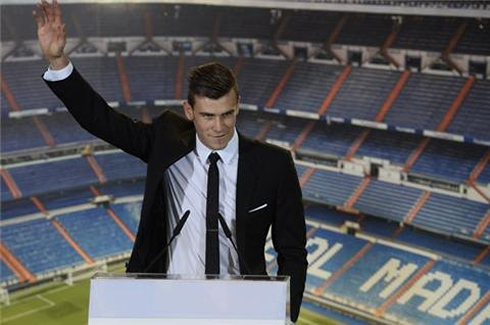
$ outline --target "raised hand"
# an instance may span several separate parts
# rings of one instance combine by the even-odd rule
[[[69,62],[64,50],[66,43],[65,25],[62,20],[61,10],[56,0],[52,0],[50,5],[46,0],[42,0],[37,6],[36,10],[33,11],[33,16],[37,24],[37,31],[39,43],[43,53],[53,69],[63,69]]]

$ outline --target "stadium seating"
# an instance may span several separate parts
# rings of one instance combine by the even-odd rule
[[[340,32],[336,43],[351,45],[360,45],[376,47],[380,48],[385,40],[391,32],[393,28],[393,20],[387,15],[383,16],[362,14],[353,14],[348,16],[346,22]]]
[[[31,273],[41,273],[60,268],[73,265],[82,264],[83,260],[54,227],[50,222],[44,218],[1,227],[2,235],[2,240],[8,248]]]
[[[3,261],[4,260],[0,260],[0,282],[4,282],[15,279],[16,277],[14,273],[10,269]]]
[[[490,133],[487,126],[490,124],[490,112],[486,109],[488,101],[490,103],[490,81],[486,80],[476,80],[466,98],[457,112],[447,130],[450,133],[469,135],[479,139],[490,140]]]
[[[8,152],[39,148],[48,147],[47,143],[44,140],[31,117],[24,117],[26,118],[18,119],[2,118],[2,128],[1,133],[2,137],[1,148],[1,152]],[[22,137],[18,136],[22,133]]]
[[[458,43],[455,49],[455,53],[461,53],[477,55],[483,55],[487,56],[490,55],[490,44],[486,41],[490,36],[489,29],[484,27],[482,23],[477,20],[467,20],[467,27],[461,39]]]
[[[109,181],[117,180],[132,179],[139,177],[143,177],[146,173],[146,164],[137,158],[123,152],[120,153],[98,154],[94,156],[97,162],[104,172],[104,174]]]
[[[52,108],[62,106],[59,101],[46,85],[42,78],[42,75],[46,70],[48,66],[43,60],[37,60],[33,60],[10,62],[7,63],[2,60],[2,77],[6,81],[20,108],[21,109]],[[14,108],[9,107],[11,111]]]
[[[290,63],[284,60],[271,60],[249,59],[244,59],[243,67],[238,75],[238,80],[241,90],[241,101],[245,103],[252,103],[260,106],[264,106]]]
[[[307,199],[316,202],[331,205],[338,205],[342,206],[350,197],[354,191],[359,185],[362,180],[362,177],[345,174],[319,169],[317,169],[312,175],[306,184],[303,188],[303,196]]]
[[[359,210],[364,213],[400,222],[403,221],[422,194],[422,190],[401,185],[393,184],[372,179],[367,187],[362,193],[354,205],[354,208]]]
[[[459,92],[465,80],[463,78],[418,74],[412,74],[408,80],[400,94],[386,115],[384,121],[389,124],[404,127],[410,127],[418,129],[435,129],[440,123]]]
[[[274,107],[281,109],[293,109],[303,111],[314,112],[316,113],[342,71],[343,67],[335,65],[318,64],[303,62],[298,62],[295,67],[293,74],[275,103]]]
[[[139,223],[142,204],[140,200],[139,202],[117,204],[111,205],[112,209],[130,230],[135,234],[137,233]]]
[[[406,162],[412,152],[416,148],[423,138],[421,136],[409,134],[403,134],[393,131],[388,131],[370,130],[368,136],[361,145],[355,155],[361,157],[365,156],[388,160],[391,164],[396,165],[403,166]]]
[[[86,253],[93,258],[102,258],[107,257],[130,250],[133,244],[118,226],[102,208],[93,208],[91,209],[66,213],[56,216],[56,217],[67,231]]]
[[[352,144],[362,132],[361,128],[346,125],[332,124],[329,125],[318,121],[315,126],[303,143],[299,148],[302,149],[326,153],[334,156],[343,157],[346,155],[349,149]]]
[[[177,58],[170,56],[161,57],[135,56],[124,57],[131,94],[131,101],[144,101],[146,102],[157,99],[173,99],[175,96],[175,87],[174,82],[177,71]]]
[[[39,163],[25,166],[10,168],[8,170],[22,193],[25,196],[35,195],[52,191],[60,190],[76,186],[86,185],[96,183],[98,180],[85,158],[81,157],[79,158],[58,160],[56,161]]]
[[[390,284],[395,290],[408,283],[411,273],[403,281],[398,278],[409,273],[390,268],[390,274],[368,289],[360,290],[368,280],[391,260],[413,266],[418,273],[426,265],[432,267],[413,278],[410,288],[426,275],[435,278],[444,273],[444,280],[429,282],[422,289],[435,298],[439,282],[450,281],[453,286],[461,279],[475,284],[481,292],[480,301],[490,285],[488,274],[490,255],[482,255],[484,243],[490,242],[490,227],[483,227],[481,237],[474,233],[489,212],[488,204],[433,192],[409,225],[400,226],[425,190],[380,181],[373,177],[352,207],[359,215],[333,210],[330,206],[345,206],[364,178],[336,171],[316,168],[302,188],[306,206],[309,262],[306,293],[373,314],[393,296],[382,293]],[[91,258],[98,260],[127,253],[134,244],[103,208],[110,207],[133,234],[137,233],[146,165],[137,159],[121,152],[96,152],[94,156],[108,182],[101,184],[84,156],[65,157],[4,167],[21,190],[22,199],[14,199],[2,177],[1,222],[40,212],[28,197],[36,196]],[[395,132],[393,126],[435,130],[465,82],[465,78],[413,72],[382,122],[389,124],[391,130],[376,130],[332,122],[332,118],[373,120],[400,77],[401,72],[363,67],[353,67],[328,109],[301,144],[297,152],[344,158],[361,134],[369,133],[355,154],[356,158],[369,157],[387,160],[401,167],[424,139],[423,135]],[[150,4],[67,4],[66,9],[67,25],[71,37],[196,36],[204,43],[214,35],[225,39],[243,38],[245,42],[272,42],[277,35],[279,41],[326,42],[343,13],[239,8],[215,8],[208,6]],[[181,57],[175,51],[164,56],[137,56],[135,52],[122,57],[128,78],[132,101],[144,101],[150,104],[157,99],[186,98],[186,72],[191,66],[215,59],[233,68],[243,63],[238,73],[242,103],[258,105],[260,112],[241,111],[237,129],[250,137],[263,136],[263,140],[275,140],[292,145],[311,120],[261,111],[292,62],[273,59],[205,56],[201,52]],[[2,75],[22,109],[47,107],[51,114],[39,117],[51,134],[57,146],[90,141],[95,138],[78,126],[67,112],[55,111],[62,104],[52,95],[39,77],[46,68],[44,61],[31,59],[18,62],[2,61]],[[48,220],[43,218],[0,227],[5,244],[31,272],[38,274],[85,263]],[[469,24],[454,52],[488,55],[488,29],[481,31],[476,20],[450,18],[405,16],[393,48],[443,52],[461,23]],[[432,139],[408,172],[413,175],[460,184],[467,182],[474,168],[488,152],[487,146]],[[292,74],[273,106],[282,113],[290,109],[315,113],[346,66],[298,61]],[[147,111],[152,118],[161,112],[162,107],[128,107],[122,92],[116,57],[79,57],[73,55],[74,65],[106,100],[120,102],[120,110],[134,118],[139,118]],[[489,140],[490,116],[483,107],[489,102],[489,82],[477,79],[445,131],[464,136],[466,140]],[[380,47],[395,26],[390,15],[346,14],[347,19],[334,44]],[[2,92],[2,152],[10,157],[21,151],[48,148],[31,117],[18,119],[8,118],[9,105]],[[425,298],[420,295],[409,299],[400,294],[404,303],[394,299],[384,313],[389,320],[431,324],[456,323],[462,315],[450,316],[443,309],[424,311],[420,307]],[[1,19],[2,40],[33,39],[35,25],[19,26],[32,19],[30,11],[21,6],[6,6]],[[377,242],[327,229],[338,228],[346,221],[360,222],[360,233],[394,240],[395,244]],[[79,206],[92,200],[97,193],[115,196],[116,201],[104,206]],[[466,291],[453,297],[445,308],[449,310],[463,305],[470,292]],[[480,188],[490,184],[490,168],[489,162],[475,181]],[[1,282],[17,278],[5,263],[0,261]],[[311,167],[295,165],[300,177]],[[176,81],[181,77],[182,92],[176,97]],[[430,253],[442,254],[441,259],[432,261]],[[268,271],[277,271],[273,258]],[[270,244],[267,255],[274,255]],[[182,58],[183,70],[177,70]],[[37,81],[31,77],[37,70]]]
[[[71,58],[74,66],[100,95],[108,102],[115,101],[124,103],[124,99],[122,94],[121,87],[116,60],[115,58],[107,57],[84,58],[76,57]]]
[[[457,18],[433,17],[425,17],[410,16],[406,17],[403,17],[403,22],[396,39],[392,47],[404,49],[422,49],[435,52],[442,53],[456,31],[459,23]]]
[[[267,118],[272,124],[272,126],[265,136],[267,137],[265,138],[288,143],[291,147],[293,145],[298,136],[307,124],[310,121],[284,116],[271,116]]]
[[[427,175],[431,175],[436,178],[448,180],[458,183],[464,183],[469,177],[472,171],[483,157],[488,148],[483,146],[432,139],[412,168],[411,172]]]
[[[422,207],[413,221],[413,225],[427,229],[450,234],[454,234],[471,238],[479,223],[488,211],[488,204],[481,203],[464,199],[433,193]],[[489,236],[486,240],[490,240]]]
[[[4,220],[20,216],[23,216],[40,212],[38,208],[34,205],[30,199],[4,200],[4,193],[2,188],[2,207],[0,217],[1,220]]]
[[[354,118],[369,120],[374,120],[378,112],[387,98],[400,76],[399,72],[372,69],[358,68],[353,68],[350,74],[345,81],[327,111],[327,115],[335,117]]]

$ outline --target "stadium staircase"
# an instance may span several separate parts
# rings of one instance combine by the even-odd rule
[[[1,240],[0,243],[0,255],[2,259],[13,272],[14,272],[21,282],[27,281],[31,283],[36,282],[36,278],[10,251],[4,244]]]
[[[275,103],[276,103],[277,99],[283,90],[286,84],[289,80],[294,72],[294,70],[297,64],[297,59],[292,59],[291,63],[284,73],[282,77],[273,92],[270,96],[265,105],[266,108],[270,108],[274,107]]]
[[[103,184],[107,182],[107,178],[104,173],[102,169],[95,159],[96,158],[92,155],[87,155],[86,158],[87,161],[92,170],[97,177],[99,182],[99,183]]]
[[[8,84],[4,79],[2,75],[0,75],[0,85],[2,89],[2,92],[6,99],[8,103],[10,108],[15,111],[21,111],[21,108],[16,99]],[[49,147],[52,148],[56,145],[54,139],[48,130],[46,126],[37,116],[33,116],[32,119],[35,125],[41,134],[44,140]]]
[[[64,228],[60,222],[55,218],[51,218],[51,222],[54,227],[63,237],[70,245],[83,259],[88,265],[94,265],[95,263],[93,259],[83,250],[73,238]]]
[[[117,53],[117,68],[123,97],[126,102],[127,103],[131,102],[131,92],[128,77],[126,70],[126,68],[123,57],[122,57],[121,53]]]
[[[325,114],[331,103],[337,94],[340,89],[340,88],[349,75],[352,70],[352,66],[350,65],[346,65],[342,72],[334,84],[318,109],[318,114],[321,115]]]
[[[183,98],[183,90],[182,88],[184,76],[185,56],[183,51],[181,50],[180,52],[178,64],[176,73],[175,84],[175,99],[178,100]]]
[[[422,208],[428,199],[429,199],[431,192],[430,192],[426,190],[417,201],[413,207],[405,217],[403,221],[403,222],[410,225],[418,213]]]
[[[6,170],[2,168],[0,168],[0,174],[6,185],[9,190],[14,198],[18,198],[22,197],[22,194],[13,178],[11,177],[10,173]]]
[[[469,24],[465,21],[460,24],[457,29],[455,33],[447,45],[442,55],[443,60],[453,69],[457,71],[461,76],[462,73],[462,69],[451,59],[450,55],[457,46],[459,42],[464,34]]]
[[[381,47],[380,51],[381,55],[385,58],[393,65],[397,68],[399,68],[400,64],[389,54],[388,50],[394,42],[397,36],[400,29],[400,25],[399,22],[394,22],[394,25],[391,33],[390,33]]]
[[[329,36],[325,44],[325,47],[334,58],[335,58],[337,62],[342,63],[342,60],[340,56],[331,49],[332,43],[333,45],[336,41],[340,33],[346,22],[348,17],[347,15],[343,15],[339,20],[335,26],[332,32]]]

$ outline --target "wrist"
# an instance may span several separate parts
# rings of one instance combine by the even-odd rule
[[[64,68],[69,65],[69,60],[67,56],[63,53],[61,56],[57,57],[51,57],[47,60],[49,60],[50,68],[53,70],[60,70]]]

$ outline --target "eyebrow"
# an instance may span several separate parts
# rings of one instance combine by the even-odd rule
[[[199,114],[203,116],[215,116],[218,114],[215,114],[207,112],[200,112]],[[226,115],[232,113],[237,109],[235,108],[233,108],[219,115],[221,116]]]

